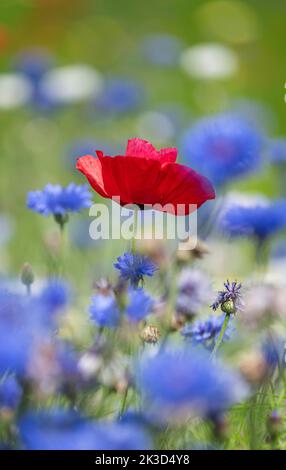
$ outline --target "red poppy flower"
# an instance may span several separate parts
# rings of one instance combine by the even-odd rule
[[[124,156],[104,156],[101,151],[96,151],[97,157],[89,155],[80,157],[77,161],[76,168],[84,174],[95,191],[105,198],[120,197],[120,205],[134,204],[141,205],[161,205],[160,210],[178,215],[188,214],[194,210],[194,206],[198,207],[208,200],[215,198],[215,192],[209,180],[186,166],[176,163],[177,149],[173,148],[162,149],[158,151],[147,141],[136,138],[128,141],[126,152]],[[184,208],[182,213],[182,204]]]

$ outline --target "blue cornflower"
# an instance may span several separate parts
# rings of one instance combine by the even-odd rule
[[[91,298],[91,304],[89,308],[89,311],[92,322],[93,321],[100,327],[114,328],[118,325],[120,317],[120,312],[115,298],[113,295],[109,295],[97,294]]]
[[[213,116],[202,119],[192,127],[188,129],[182,139],[181,144],[182,153],[194,168],[209,178],[216,185],[222,185],[233,179],[250,172],[256,169],[260,162],[261,150],[261,138],[259,133],[256,128],[247,121],[234,114],[224,114]]]
[[[6,376],[0,380],[0,408],[9,409],[13,410],[16,409],[20,402],[22,395],[22,390],[19,384],[14,376]]]
[[[19,422],[20,435],[26,449],[31,450],[135,450],[149,449],[151,445],[150,439],[140,426],[134,424],[130,424],[107,422],[98,422],[90,421],[78,414],[77,412],[66,409],[53,408],[47,411],[42,411],[38,412],[32,411],[24,415]]]
[[[175,415],[186,417],[186,412],[194,413],[201,416],[212,416],[226,409],[236,402],[242,400],[247,395],[247,388],[238,375],[217,362],[212,362],[208,354],[196,351],[192,348],[176,349],[162,350],[154,357],[146,357],[141,360],[137,374],[137,384],[154,412],[167,417]]]
[[[151,439],[140,422],[136,423],[118,422],[98,422],[96,430],[96,449],[103,450],[101,449],[112,450],[147,450],[152,448]]]
[[[117,263],[114,264],[114,267],[120,271],[120,276],[122,280],[126,281],[130,280],[130,284],[135,287],[138,286],[139,282],[144,280],[144,276],[152,277],[154,273],[158,268],[147,256],[135,253],[125,253],[117,258]]]
[[[6,372],[14,372],[18,374],[23,374],[26,370],[27,365],[32,353],[33,347],[37,339],[41,338],[45,333],[45,328],[42,315],[38,305],[33,299],[17,294],[11,293],[4,289],[0,288],[0,375]]]
[[[286,200],[276,200],[271,202],[259,203],[248,206],[233,204],[228,207],[220,219],[220,229],[226,234],[232,237],[253,237],[262,242],[279,231],[286,228]]]
[[[183,336],[189,339],[194,343],[200,344],[204,345],[207,349],[213,349],[215,343],[219,335],[225,318],[225,314],[218,316],[211,316],[205,321],[197,321],[193,324],[189,324],[185,325],[181,332]],[[229,338],[230,330],[229,324],[224,336],[224,340]]]
[[[102,90],[97,96],[95,100],[95,105],[97,109],[103,113],[110,115],[116,115],[130,112],[139,108],[144,99],[144,91],[141,85],[134,81],[127,79],[116,77],[105,80],[105,85]]]
[[[51,278],[40,294],[39,299],[41,305],[43,309],[49,312],[51,316],[53,316],[64,309],[68,305],[70,295],[70,291],[69,287],[65,281],[61,279],[57,278]]]
[[[129,289],[129,304],[127,307],[126,312],[127,316],[131,321],[136,322],[140,321],[150,314],[154,305],[154,302],[152,298],[143,291],[145,290],[141,289]]]
[[[224,290],[218,292],[218,293],[217,297],[215,301],[212,305],[212,309],[217,310],[220,306],[223,310],[225,303],[231,301],[233,304],[233,308],[234,312],[233,313],[237,310],[242,307],[242,303],[241,292],[242,285],[236,281],[232,282],[230,282],[227,280],[224,284]]]
[[[50,70],[53,65],[54,61],[50,54],[43,50],[37,49],[38,50],[25,51],[16,58],[15,63],[15,69],[27,78],[30,82],[32,89],[30,100],[32,107],[40,111],[49,111],[53,110],[57,107],[55,101],[43,90],[42,81],[46,74]]]
[[[20,435],[26,449],[31,450],[89,450],[94,449],[94,430],[84,418],[74,411],[55,408],[45,411],[32,411],[25,414],[21,419],[19,423]]]
[[[14,65],[16,70],[27,77],[31,81],[34,86],[38,85],[45,74],[47,72],[50,70],[54,62],[51,56],[47,51],[38,49],[34,49],[23,52],[17,56]]]
[[[271,162],[276,165],[282,165],[286,163],[286,138],[277,138],[273,139],[269,139],[267,143],[267,152],[269,156]]]
[[[64,217],[69,212],[76,212],[84,208],[90,207],[92,203],[91,201],[92,195],[86,185],[77,185],[72,183],[65,187],[58,185],[47,184],[42,191],[38,190],[29,192],[27,198],[27,204],[28,208],[45,216],[51,215]]]
[[[144,55],[149,62],[153,64],[165,67],[173,66],[178,64],[180,56],[183,46],[180,40],[176,37],[171,35],[165,34],[152,34],[154,35],[149,35],[143,39],[141,47]]]

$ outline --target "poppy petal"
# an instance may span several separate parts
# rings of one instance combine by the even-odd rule
[[[176,207],[180,204],[185,204],[185,215],[186,215],[202,205],[206,201],[215,198],[215,192],[213,187],[209,180],[186,166],[175,163],[168,163],[162,167],[161,172],[160,186],[158,190],[161,197],[162,204],[173,204],[174,208],[173,213],[178,214],[179,207]],[[194,205],[198,207],[187,207],[190,205]]]
[[[76,167],[78,170],[84,174],[95,191],[103,197],[108,198],[109,196],[108,192],[105,190],[104,175],[103,177],[102,167],[100,159],[95,157],[91,155],[86,155],[81,157],[77,160]]]
[[[177,148],[167,148],[157,151],[155,147],[149,142],[138,138],[128,140],[127,146],[125,155],[127,156],[148,158],[149,159],[159,159],[162,163],[167,162],[175,162],[177,157]]]
[[[132,157],[125,156],[107,157],[107,156],[102,159],[103,169],[103,174],[104,180],[109,173],[116,175],[117,192],[113,192],[113,196],[120,196],[121,202],[123,204],[153,204],[157,201],[158,195],[157,191],[160,175],[161,164],[158,160],[141,158],[139,159]],[[105,183],[105,188],[111,191],[111,189]]]

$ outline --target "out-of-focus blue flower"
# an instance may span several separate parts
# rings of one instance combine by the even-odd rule
[[[48,312],[48,317],[52,318],[60,312],[62,312],[67,305],[69,301],[70,295],[70,290],[67,284],[64,280],[57,278],[51,278],[45,287],[42,291],[39,297],[39,301],[41,306],[44,311]]]
[[[143,289],[136,288],[138,289],[129,289],[129,305],[127,306],[126,313],[130,321],[136,322],[140,321],[150,314],[152,310],[154,303],[153,299],[145,293]]]
[[[0,375],[6,372],[15,372],[22,375],[25,371],[36,341],[45,333],[43,318],[36,302],[26,296],[11,293],[1,288],[0,289]]]
[[[278,340],[280,339],[276,337],[272,337],[268,336],[263,342],[261,347],[261,351],[266,362],[271,372],[278,365],[280,364],[282,358],[284,345],[284,341]]]
[[[38,49],[25,51],[18,55],[15,61],[14,66],[16,70],[26,76],[34,85],[38,85],[40,81],[43,77],[45,73],[49,71],[53,65],[53,60],[50,54],[46,51]]]
[[[149,436],[143,428],[141,423],[137,423],[111,422],[112,423],[107,422],[101,423],[99,422],[97,426],[97,438],[96,449],[113,450],[147,450],[152,448],[152,444]]]
[[[213,349],[215,343],[219,335],[225,318],[225,314],[218,316],[211,316],[205,321],[197,321],[193,324],[188,324],[182,329],[181,334],[185,337],[190,340],[195,344],[200,344],[204,345],[208,349]],[[224,335],[223,340],[229,339],[230,333],[230,326],[229,323]]]
[[[86,185],[77,185],[72,183],[65,187],[58,185],[47,184],[42,191],[38,190],[34,191],[28,193],[27,202],[28,208],[45,216],[56,215],[64,216],[69,212],[76,212],[84,208],[90,207],[92,203],[91,201],[92,195]]]
[[[183,48],[182,42],[176,37],[171,35],[165,34],[152,34],[144,38],[141,45],[142,51],[146,59],[152,64],[167,67],[173,66],[178,64],[179,60],[180,54]]]
[[[89,311],[92,322],[93,321],[100,327],[115,328],[119,322],[120,314],[118,306],[115,297],[111,295],[107,295],[97,294],[91,298],[91,304],[89,308]]]
[[[28,413],[21,418],[19,425],[21,437],[25,447],[30,450],[139,450],[148,449],[152,446],[150,440],[142,428],[133,424],[116,423],[108,422],[95,422],[89,421],[73,411],[61,409],[52,409],[47,411],[35,412]]]
[[[94,448],[95,436],[93,427],[89,425],[88,421],[83,418],[77,413],[73,411],[62,409],[51,409],[46,411],[36,412],[31,411],[22,417],[19,424],[20,434],[25,447],[29,450],[90,450]]]
[[[183,156],[185,157],[193,168],[208,176],[215,185],[222,185],[233,179],[257,169],[260,163],[261,151],[261,137],[256,128],[240,117],[233,114],[225,114],[204,118],[199,121],[192,127],[185,132],[181,142],[181,148]]]
[[[120,271],[120,276],[122,280],[127,281],[129,280],[131,285],[136,288],[141,280],[142,282],[145,276],[152,277],[155,272],[158,268],[152,261],[151,259],[146,256],[140,254],[127,252],[117,258],[117,263],[114,264],[114,267]]]
[[[30,99],[30,103],[32,107],[40,111],[49,111],[53,110],[57,107],[55,102],[45,93],[41,86],[42,80],[46,74],[46,73],[50,71],[53,65],[54,61],[50,54],[46,51],[38,49],[22,52],[16,59],[15,64],[15,69],[27,78],[30,82],[32,87],[32,91]]]
[[[210,282],[206,274],[198,270],[187,268],[182,271],[178,281],[178,294],[176,302],[176,312],[181,315],[192,318],[194,316],[198,313],[202,306],[209,303],[211,298],[211,287]]]
[[[278,138],[274,139],[269,139],[267,143],[267,152],[269,156],[271,162],[276,165],[281,165],[286,164],[286,138]]]
[[[226,302],[231,301],[233,302],[234,307],[235,311],[242,307],[242,303],[241,292],[242,285],[236,281],[232,282],[230,282],[227,280],[224,284],[224,290],[218,292],[218,293],[217,297],[215,301],[212,305],[212,310],[216,310]]]
[[[223,214],[220,221],[220,229],[227,235],[234,237],[253,237],[261,241],[263,241],[286,227],[286,200],[276,200],[272,202],[248,206],[245,206],[237,204],[230,205]]]
[[[14,376],[6,376],[0,380],[0,409],[2,408],[9,409],[13,410],[17,408],[17,407],[20,402],[22,394],[22,390],[19,384]]]
[[[245,385],[236,373],[226,368],[218,362],[212,362],[208,354],[196,351],[192,347],[179,350],[162,350],[154,357],[146,357],[142,360],[137,373],[137,380],[139,388],[154,411],[167,418],[176,415],[185,417],[188,412],[203,416],[213,416],[246,397],[247,389]]]
[[[114,78],[107,79],[102,90],[95,99],[95,105],[99,112],[109,115],[116,115],[131,112],[139,108],[143,101],[145,93],[141,85],[135,81],[122,78],[116,77]]]

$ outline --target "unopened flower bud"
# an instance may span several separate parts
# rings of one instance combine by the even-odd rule
[[[63,214],[55,214],[54,217],[55,221],[60,225],[61,228],[61,230],[68,221],[69,217],[67,213]]]
[[[233,301],[231,300],[227,300],[221,304],[221,310],[227,314],[227,315],[234,314],[236,311],[236,309]]]
[[[25,286],[29,287],[33,284],[34,280],[34,273],[30,264],[29,263],[25,263],[22,268],[21,273],[21,281]]]
[[[152,344],[156,344],[158,342],[160,335],[160,333],[157,327],[151,325],[147,325],[142,331],[141,330],[140,337],[144,343]]]

